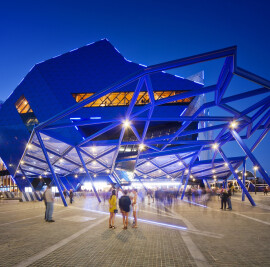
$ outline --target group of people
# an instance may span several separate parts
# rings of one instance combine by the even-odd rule
[[[73,202],[73,200],[74,194],[72,189],[69,190],[69,194],[70,204],[74,203]],[[66,200],[67,194],[68,196],[68,191],[65,189],[64,188],[63,194]]]
[[[232,206],[231,201],[232,190],[231,187],[227,189],[222,189],[220,193],[221,204],[221,208],[219,209],[226,210],[226,205],[228,204],[228,208],[227,208],[228,210],[232,210]]]
[[[114,188],[111,193],[111,195],[109,199],[109,210],[110,214],[109,221],[109,228],[115,229],[115,215],[118,211],[117,206],[117,199],[119,199],[119,207],[122,214],[123,220],[123,229],[127,229],[128,227],[128,218],[130,210],[131,205],[132,207],[134,220],[133,223],[132,228],[136,228],[138,227],[137,222],[138,200],[138,194],[136,189],[133,189],[130,193],[127,189],[122,192],[121,190],[116,191]]]

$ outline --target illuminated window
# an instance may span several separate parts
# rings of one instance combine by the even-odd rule
[[[21,114],[33,112],[33,110],[31,109],[29,104],[25,97],[22,95],[17,101],[15,104],[16,108],[18,112],[19,113]]]
[[[116,106],[128,106],[133,96],[134,92],[114,92],[106,95],[84,106],[87,107],[95,107]],[[179,94],[183,93],[185,91],[156,91],[155,93],[154,91],[154,96],[155,100],[158,100]],[[150,101],[149,97],[148,92],[144,91],[146,92],[140,92],[137,100],[135,104],[136,106],[148,104]],[[93,95],[95,94],[93,93],[75,93],[71,95],[75,98],[76,102],[80,102],[84,100]],[[167,103],[168,105],[173,104],[184,104],[189,103],[191,102],[193,98],[191,97],[174,101]]]
[[[39,123],[38,120],[35,115],[28,102],[26,98],[22,95],[17,101],[15,104],[15,106],[23,121],[23,122],[27,128],[30,132],[32,131],[34,126]]]

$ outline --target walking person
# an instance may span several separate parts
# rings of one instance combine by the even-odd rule
[[[45,195],[45,193],[48,187],[47,187],[44,192],[42,196],[43,196],[43,198],[45,206],[45,218],[44,218],[46,222],[47,220],[46,216],[47,212],[47,203]]]
[[[109,210],[110,214],[109,221],[109,228],[115,229],[116,228],[114,224],[115,220],[115,213],[117,213],[117,204],[116,191],[114,190],[113,189],[110,197],[109,200]]]
[[[268,187],[267,185],[264,189],[264,195],[268,195]]]
[[[226,205],[228,198],[228,193],[226,189],[225,188],[222,192],[221,197],[221,209],[225,208],[223,209],[226,210]]]
[[[127,196],[128,192],[127,190],[124,190],[124,195],[120,198],[119,202],[119,206],[121,210],[123,218],[123,229],[127,229],[128,225],[128,215],[130,211],[131,200],[130,199],[128,195]]]
[[[45,194],[46,206],[46,218],[45,218],[47,222],[55,222],[52,218],[53,211],[54,205],[54,196],[52,192],[51,185],[47,185],[47,189],[45,191],[44,196]]]
[[[133,211],[134,223],[132,227],[135,228],[139,227],[137,225],[137,220],[138,204],[138,196],[137,189],[133,189],[133,194],[132,205]]]
[[[67,195],[67,191],[68,190],[64,189],[63,194],[66,200]]]
[[[73,198],[74,194],[72,189],[71,188],[69,192],[70,204],[72,204],[73,200]]]
[[[230,187],[228,190],[228,200],[227,198],[228,205],[228,209],[231,210],[232,210],[232,206],[231,201],[232,191]]]

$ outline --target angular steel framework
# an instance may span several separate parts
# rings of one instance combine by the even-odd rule
[[[183,197],[190,178],[203,179],[209,187],[208,179],[215,177],[226,180],[232,174],[238,182],[251,204],[256,205],[243,183],[238,177],[236,170],[249,158],[258,169],[266,183],[270,186],[270,179],[254,155],[253,152],[266,135],[270,129],[270,82],[237,66],[236,61],[236,46],[146,67],[142,70],[91,96],[35,127],[19,167],[23,169],[25,165],[34,167],[32,174],[50,174],[58,188],[64,204],[67,205],[62,192],[64,186],[59,176],[62,170],[64,176],[72,174],[79,175],[85,173],[83,178],[91,181],[94,190],[99,201],[98,194],[94,186],[93,179],[97,173],[106,173],[113,180],[119,182],[120,178],[116,168],[117,163],[135,161],[134,176],[140,181],[147,178],[163,177],[180,179],[180,185],[184,184]],[[224,64],[216,84],[198,89],[156,100],[151,82],[151,74],[225,57]],[[134,82],[138,83],[123,118],[113,118],[104,120],[100,118],[91,119],[69,118],[77,111],[93,102]],[[207,93],[215,93],[214,101],[203,103],[197,108],[193,114],[176,116],[172,114],[165,118],[153,115],[156,108],[161,105],[192,97],[196,97]],[[82,141],[75,146],[63,143],[57,151],[53,149],[53,143],[60,145],[61,141],[56,139],[49,131],[59,129],[77,128],[82,126],[101,125],[107,123],[104,127],[86,138],[82,137]],[[228,97],[223,97],[234,75],[241,77],[259,85],[259,88]],[[173,133],[163,132],[159,137],[147,138],[148,129],[151,122],[180,122],[181,126]],[[234,139],[246,155],[242,157],[229,158],[223,151],[223,146]],[[266,96],[260,101],[241,111],[232,107],[229,103],[264,94]],[[215,138],[207,140],[183,140],[179,137],[208,132],[218,129],[219,133]],[[144,85],[147,89],[150,101],[139,107],[134,112],[134,106]],[[136,156],[118,158],[121,148],[130,145],[137,146],[137,152]],[[115,140],[98,140],[94,139],[116,128],[120,130],[119,138]],[[230,116],[210,116],[204,111],[214,107],[218,107],[230,113]],[[215,122],[215,125],[209,125],[193,130],[185,130],[193,121],[200,122]],[[263,131],[252,146],[248,148],[244,141],[254,135],[258,130]],[[212,159],[202,161],[198,160],[201,153],[209,150],[214,151]],[[137,140],[123,141],[126,128],[131,129]],[[145,126],[141,135],[136,129],[135,122],[143,122]],[[35,166],[27,161],[27,157],[39,161],[43,165]],[[37,157],[31,152],[34,146],[36,150],[42,151],[44,156]],[[222,158],[217,158],[219,153]],[[81,178],[80,183],[84,182]],[[91,167],[95,165],[95,169]]]

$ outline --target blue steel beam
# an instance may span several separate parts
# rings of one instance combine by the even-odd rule
[[[222,104],[226,104],[232,102],[245,99],[246,98],[248,98],[261,95],[262,94],[269,93],[269,90],[265,88],[259,88],[246,92],[242,93],[227,97],[223,98],[220,103]]]
[[[233,69],[233,58],[234,57],[230,56],[225,59],[225,62],[221,71],[220,75],[218,79],[217,86],[215,93],[215,102],[217,106],[220,102],[231,80],[233,75],[232,73]]]
[[[85,163],[82,156],[79,148],[77,147],[76,146],[76,150],[82,164],[86,174],[90,181],[92,185],[92,187],[97,198],[100,204],[101,201],[94,185],[94,183],[90,174],[89,173]]]
[[[243,176],[242,174],[243,180],[243,184],[245,187],[245,182],[246,174],[245,176],[246,170],[246,160],[243,160]],[[245,201],[245,194],[243,190],[242,193],[242,201]]]
[[[180,192],[181,187],[183,183],[184,176],[184,172],[183,170],[182,174],[179,185],[177,190],[176,197],[177,198]]]
[[[260,172],[263,177],[263,178],[267,183],[270,187],[270,180],[268,176],[261,165],[249,149],[238,134],[235,130],[231,130],[231,132],[233,136],[241,148],[253,163],[255,165],[258,167],[258,171]]]
[[[83,107],[88,104],[96,100],[105,95],[123,87],[127,85],[148,74],[158,72],[164,70],[185,66],[197,63],[211,60],[224,57],[230,56],[234,56],[236,53],[236,46],[230,47],[210,52],[205,53],[198,55],[181,59],[150,66],[142,70],[128,76],[117,83],[105,89],[98,93],[97,93],[67,109],[54,116],[48,120],[40,124],[36,128],[36,130],[40,130],[45,127],[67,116]]]
[[[54,171],[52,164],[50,162],[47,151],[41,137],[39,132],[36,130],[35,132],[39,142],[45,158],[50,169],[51,175],[52,173],[53,180],[58,189],[59,192],[64,206],[68,206],[67,205],[65,198],[61,189],[61,187]]]
[[[231,172],[246,195],[250,202],[252,206],[256,206],[256,205],[253,199],[241,181],[238,177],[238,176],[235,172],[234,168],[233,167],[230,163],[223,151],[220,147],[218,149],[220,154],[223,159],[228,165],[228,168],[229,166]]]
[[[234,71],[234,75],[235,74],[241,77],[256,83],[269,89],[270,89],[270,81],[267,80],[261,77],[239,67],[236,67]]]
[[[185,185],[184,186],[181,197],[181,199],[182,201],[185,195],[186,188],[189,180],[190,175],[190,171],[189,171],[186,177]]]

